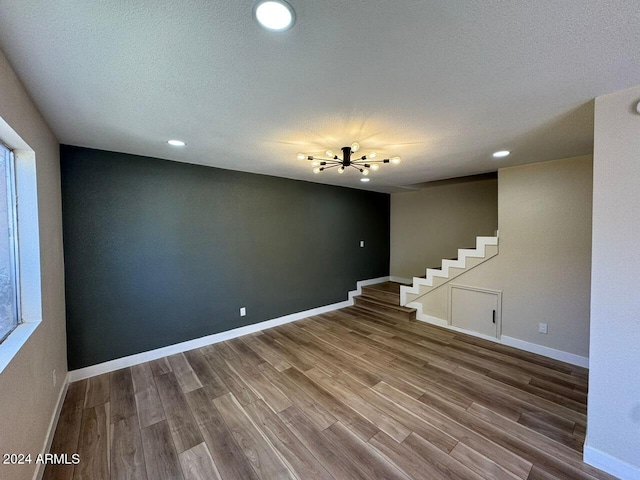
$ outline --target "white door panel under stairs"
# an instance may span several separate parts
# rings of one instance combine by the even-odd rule
[[[499,338],[501,331],[500,325],[501,311],[501,292],[458,285],[449,285],[449,322],[452,326],[463,329],[476,332],[490,337]]]

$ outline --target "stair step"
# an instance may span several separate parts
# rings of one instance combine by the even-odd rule
[[[399,287],[397,292],[390,291],[368,287],[362,287],[362,296],[372,298],[376,300],[394,305],[400,305],[400,300]]]
[[[389,282],[384,282],[366,286],[362,288],[364,292],[365,289],[369,290],[373,289],[395,293],[399,293],[401,285],[403,284],[395,282],[387,281]]]
[[[498,237],[476,237],[477,244],[476,247],[458,249],[458,256],[455,258],[446,258],[442,260],[442,264],[438,266],[426,269],[426,274],[419,277],[413,277],[412,286],[408,289],[405,301],[409,302],[418,299],[462,274],[467,270],[471,269],[497,255],[498,253]]]
[[[398,318],[409,320],[415,319],[415,309],[383,302],[371,297],[361,295],[354,297],[354,304],[358,307]]]
[[[359,317],[364,317],[368,319],[372,319],[386,321],[390,320],[403,322],[407,320],[401,319],[383,313],[368,309],[356,306],[352,306],[347,308],[343,310],[348,313]]]

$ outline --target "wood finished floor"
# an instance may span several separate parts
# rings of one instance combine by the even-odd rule
[[[80,465],[47,466],[44,479],[264,479],[493,479],[566,480],[614,478],[581,462],[585,430],[587,370],[415,321],[403,320],[351,307],[74,383],[69,387],[52,446],[51,453],[80,453]]]

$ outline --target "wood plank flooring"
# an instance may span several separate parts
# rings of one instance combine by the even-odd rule
[[[224,479],[482,479],[528,480],[543,479],[607,479],[614,478],[581,462],[586,423],[587,370],[430,325],[351,307],[71,384],[53,440],[52,453],[80,453],[80,465],[47,466],[44,478],[65,480],[84,479]]]

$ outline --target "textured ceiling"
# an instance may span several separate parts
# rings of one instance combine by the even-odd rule
[[[528,163],[592,152],[593,97],[640,83],[640,10],[637,0],[476,1],[373,0],[290,0],[297,14],[296,25],[285,33],[272,33],[259,28],[252,18],[252,1],[172,1],[0,0],[0,45],[61,142],[71,144],[380,191],[427,181],[497,170],[501,166]],[[328,148],[335,150],[359,140],[364,150],[403,156],[403,164],[383,166],[365,186],[355,170],[340,176],[334,170],[313,176],[308,163],[295,160],[297,151],[319,154]],[[497,149],[512,149],[512,157],[497,162],[490,154]],[[165,144],[171,137],[185,140],[189,146],[180,150]]]

